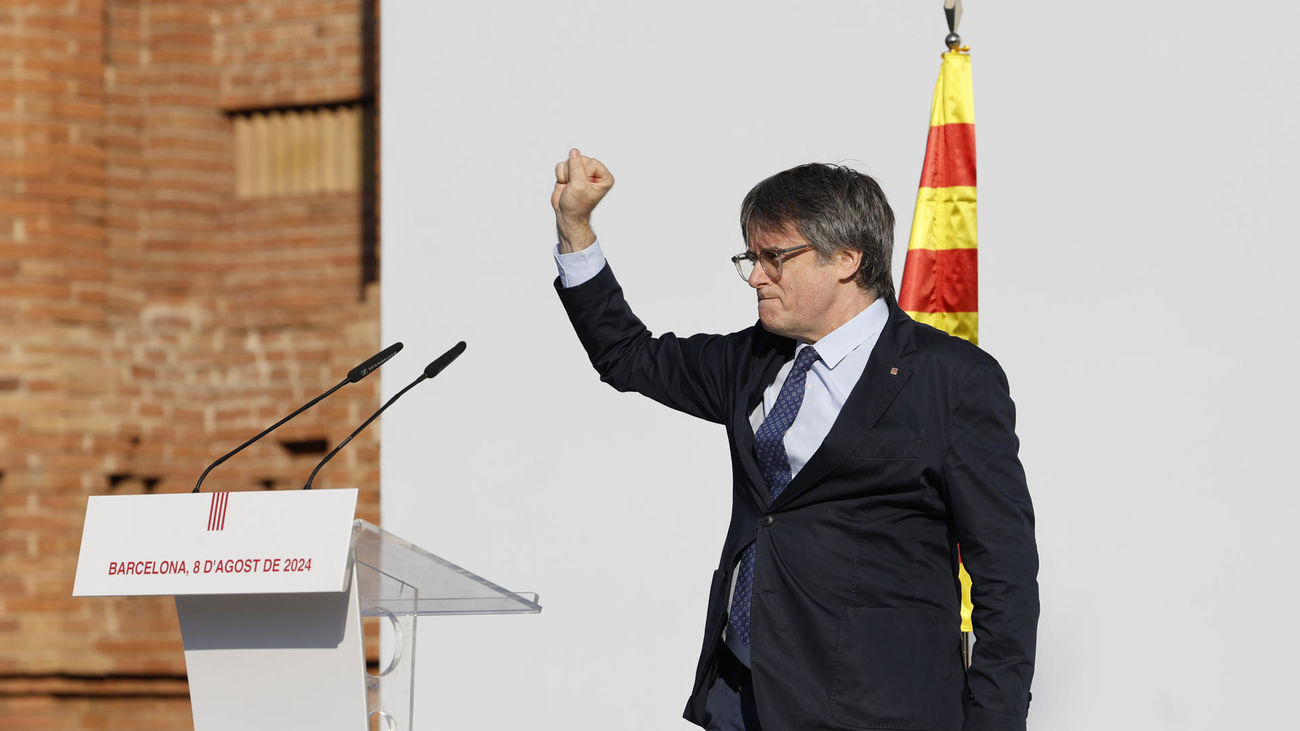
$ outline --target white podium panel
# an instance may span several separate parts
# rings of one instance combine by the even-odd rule
[[[339,592],[347,589],[350,540],[358,490],[354,489],[308,491],[203,493],[90,497],[88,503],[73,596],[92,596]]]

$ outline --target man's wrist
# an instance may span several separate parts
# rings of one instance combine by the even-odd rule
[[[581,251],[592,245],[596,240],[596,235],[590,224],[590,218],[585,218],[576,220],[572,220],[557,216],[557,233],[559,241],[560,252],[566,254]]]

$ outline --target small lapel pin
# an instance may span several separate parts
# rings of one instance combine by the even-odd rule
[[[893,366],[890,370],[890,375],[897,375],[898,373],[898,368]]]

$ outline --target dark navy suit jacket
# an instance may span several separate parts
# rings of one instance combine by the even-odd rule
[[[756,326],[730,335],[653,336],[630,310],[608,265],[593,280],[558,292],[577,334],[601,378],[619,390],[639,392],[673,408],[727,427],[733,470],[733,505],[728,534],[710,589],[702,650],[685,718],[701,725],[706,692],[716,677],[733,567],[748,542],[757,541],[751,664],[759,718],[767,731],[834,729],[921,729],[974,731],[1024,729],[1033,667],[1038,609],[1037,558],[1031,501],[1017,453],[1013,408],[1005,376],[995,360],[971,344],[914,321],[889,300],[890,317],[859,380],[822,445],[777,499],[770,502],[753,453],[754,435],[748,417],[797,343]],[[957,544],[972,578],[976,642],[972,666],[965,671],[960,652]]]

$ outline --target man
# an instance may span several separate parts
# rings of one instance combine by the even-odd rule
[[[894,215],[875,180],[847,168],[813,164],[781,172],[755,186],[742,203],[741,225],[747,251],[732,259],[757,295],[759,324],[729,335],[652,336],[630,310],[596,240],[589,216],[614,182],[605,165],[574,150],[557,166],[552,203],[557,220],[560,300],[602,380],[727,427],[733,470],[733,505],[729,529],[710,591],[702,652],[685,718],[713,730],[920,729],[979,731],[1025,729],[1038,613],[1033,515],[1014,432],[1014,410],[1000,366],[975,346],[913,321],[897,308],[890,269]],[[957,544],[973,580],[977,643],[968,671],[960,654]]]

